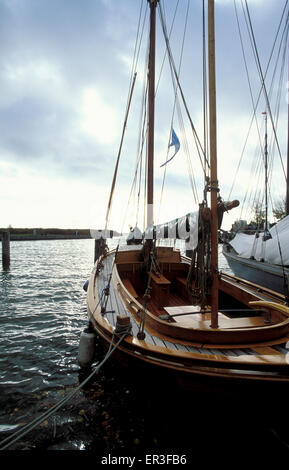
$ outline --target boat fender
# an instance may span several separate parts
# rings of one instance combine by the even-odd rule
[[[95,352],[95,342],[96,336],[94,332],[91,328],[87,327],[89,328],[84,329],[80,337],[78,355],[78,363],[82,368],[86,368],[90,367],[93,361]]]
[[[83,288],[83,289],[86,293],[88,288],[89,282],[89,280],[88,280],[84,283]]]

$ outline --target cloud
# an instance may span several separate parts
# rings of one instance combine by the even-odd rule
[[[103,218],[119,146],[127,98],[131,66],[140,2],[129,0],[119,2],[115,0],[48,0],[1,0],[0,5],[0,127],[1,201],[4,208],[0,214],[0,224],[25,224],[25,219],[36,225],[45,225],[45,213],[47,225],[68,224],[72,217],[83,225],[90,223],[86,212],[95,214],[97,205],[101,204],[98,215]],[[216,12],[217,54],[217,104],[221,117],[218,127],[221,166],[223,157],[238,154],[243,142],[242,135],[246,130],[246,109],[250,107],[246,82],[242,57],[237,35],[232,1],[218,0]],[[202,61],[201,10],[198,2],[191,2],[191,29],[184,50],[189,56],[191,66],[183,60],[180,78],[194,122],[202,137],[202,80],[201,73]],[[134,174],[139,126],[139,110],[135,109],[141,101],[141,88],[140,83],[144,68],[140,57],[140,65],[119,168],[115,203],[117,217],[127,200]],[[174,101],[172,85],[165,80],[165,73],[170,72],[166,63],[163,71],[157,96],[155,168],[157,199],[163,174],[158,167],[165,159]],[[168,168],[164,212],[169,217],[169,209],[175,215],[179,209],[189,211],[192,198],[183,146]],[[279,17],[274,1],[263,2],[255,0],[248,3],[254,7],[254,21],[257,31],[257,39],[266,57]],[[177,65],[180,55],[180,22],[185,11],[184,2],[179,2],[180,6],[171,42]],[[198,160],[193,142],[189,142],[196,179],[203,180],[194,159]],[[227,173],[221,178],[226,189],[230,182],[229,172],[233,171],[236,159],[227,162]],[[167,2],[166,15],[169,24],[172,19],[176,2]],[[264,39],[263,23],[264,17],[268,26],[274,20],[274,27],[265,29],[269,32]],[[164,51],[162,42],[158,59],[162,60]],[[179,134],[177,117],[173,120]],[[159,28],[156,40],[162,39]]]
[[[115,141],[116,137],[118,134],[117,122],[115,108],[108,106],[100,97],[96,89],[92,88],[85,88],[82,93],[82,110],[81,127],[84,132],[96,139],[96,141],[102,144],[110,143],[111,141]]]

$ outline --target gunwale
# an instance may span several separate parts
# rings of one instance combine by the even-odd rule
[[[147,337],[143,340],[138,339],[135,335],[126,337],[118,348],[120,354],[149,364],[156,365],[164,369],[174,369],[189,375],[194,374],[215,377],[226,377],[248,379],[254,378],[259,381],[268,381],[289,382],[288,371],[288,362],[286,348],[281,352],[274,348],[289,342],[289,335],[288,331],[277,338],[273,338],[258,342],[251,341],[243,343],[237,342],[233,344],[212,343],[184,340],[180,338],[175,339],[157,331],[150,324],[145,327]],[[87,301],[89,317],[102,342],[108,344],[113,340],[114,326],[112,321],[102,315],[100,307],[95,308],[99,299],[99,294],[101,287],[101,275],[96,272],[96,265],[90,276]],[[116,305],[121,307],[120,314],[128,314],[137,324],[138,318],[134,309],[140,305],[123,284],[116,267],[114,265],[111,283],[111,295],[118,296]],[[108,270],[116,250],[112,250],[103,259],[104,269]],[[235,351],[242,352],[242,355],[234,355]],[[157,338],[161,340],[159,344],[153,340]],[[282,323],[288,324],[289,318]]]

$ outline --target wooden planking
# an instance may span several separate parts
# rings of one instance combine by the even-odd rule
[[[185,324],[188,326],[194,327],[195,322],[210,322],[211,324],[211,313],[200,314],[196,313],[194,314],[188,314],[177,316],[172,318],[175,322]],[[217,317],[226,319],[225,315],[221,314]]]
[[[157,247],[157,259],[159,263],[166,263],[170,262],[179,263],[181,259],[180,256],[180,251],[176,250],[172,247]]]
[[[289,344],[286,349],[286,344],[288,343],[282,343],[284,344],[276,345],[272,346],[272,348],[273,348],[279,353],[285,354],[285,355],[289,353]]]
[[[243,279],[224,273],[221,274],[219,281],[219,289],[224,292],[231,295],[234,290],[234,297],[244,304],[249,307],[251,302],[260,300],[264,301],[268,301],[268,297],[272,297],[272,301],[276,302],[280,302],[284,303],[284,297],[280,294],[275,293],[265,288],[263,288]]]
[[[173,350],[177,350],[178,349],[176,345],[176,343],[170,341],[164,340],[164,343],[166,347]]]
[[[177,350],[184,351],[188,351],[189,349],[189,347],[183,344],[177,343],[175,343],[175,345],[177,349]]]
[[[154,336],[152,337],[154,341],[157,346],[166,347],[166,346],[163,340],[156,336]]]
[[[262,326],[267,326],[264,322],[264,317],[244,317],[242,318],[236,318],[232,319],[226,318],[220,318],[218,322],[219,328],[223,329],[227,329],[252,328]],[[179,325],[189,326],[193,329],[199,329],[203,330],[211,328],[211,320],[196,320],[192,317],[186,321],[185,318],[179,317],[174,318]]]
[[[139,330],[138,324],[135,319],[131,314],[125,307],[119,295],[118,291],[113,282],[111,282],[110,287],[110,293],[107,308],[108,311],[115,310],[115,313],[109,313],[105,314],[105,316],[111,325],[116,326],[116,317],[118,314],[122,315],[126,315],[130,316],[132,327],[132,334],[136,337]],[[101,280],[101,286],[99,289],[99,296],[102,290],[107,284],[111,272],[112,266],[112,256],[108,257],[104,260],[104,268],[102,272],[103,274]],[[156,344],[151,334],[145,331],[146,335],[146,341],[152,344]],[[162,347],[165,344],[162,342]]]
[[[197,318],[195,317],[199,314],[188,314],[186,315],[179,316],[177,317],[173,317],[173,319],[176,323],[193,328],[195,327],[196,322],[199,322],[204,323],[202,322],[206,320],[208,321],[211,319],[210,314],[204,314],[201,316]]]
[[[220,354],[220,350],[219,349],[211,348],[209,349],[207,349],[203,351],[207,354],[214,355],[218,355]]]
[[[224,353],[227,356],[239,356],[242,355],[238,353],[237,350],[231,349],[226,349]]]
[[[123,277],[122,282],[125,287],[134,298],[138,298],[138,295],[135,290],[129,278],[124,278]]]
[[[116,321],[117,307],[115,303],[116,302],[113,302],[111,286],[110,287],[110,294],[108,297],[107,305],[106,307],[106,311],[110,313],[104,313],[104,318],[106,318],[109,323],[113,326],[115,326]],[[101,295],[103,288],[107,287],[107,285],[109,278],[109,269],[112,265],[112,263],[108,262],[104,262],[103,277],[102,276],[101,290],[98,295]]]
[[[260,354],[256,351],[250,348],[243,348],[242,350],[248,355],[258,355]]]
[[[157,273],[158,274],[151,273],[151,277],[152,281],[159,285],[170,285],[171,283],[167,278],[162,275],[163,274]]]
[[[262,355],[266,355],[279,354],[279,352],[275,349],[271,347],[261,346],[259,347],[254,347],[253,350],[259,354]]]
[[[198,305],[178,305],[175,307],[164,307],[164,310],[170,315],[176,315],[180,313],[190,313],[193,315],[200,315],[200,308],[202,308]],[[206,313],[202,313],[201,315],[206,315],[207,311],[210,311],[210,308],[208,307],[205,308]]]
[[[140,260],[141,252],[140,250],[133,250],[129,251],[118,251],[116,262],[117,260],[117,263],[132,263],[143,262]]]
[[[150,333],[146,332],[147,334],[145,341],[160,346],[167,348],[173,352],[175,350],[180,351],[186,351],[194,353],[209,355],[235,356],[246,355],[261,355],[265,353],[278,355],[279,353],[285,354],[289,352],[289,350],[280,346],[275,346],[275,351],[270,347],[263,349],[260,346],[253,349],[247,348],[241,348],[231,349],[227,348],[223,349],[209,348],[206,349],[201,347],[199,348],[194,347],[187,344],[176,343],[172,341],[162,339]],[[115,310],[120,313],[130,315],[133,328],[133,334],[136,335],[138,331],[138,324],[132,315],[126,309],[119,297],[117,289],[113,287],[113,282],[111,285],[111,294],[108,303],[108,310]],[[99,294],[101,294],[103,287],[106,287],[110,274],[110,270],[112,266],[113,256],[110,256],[109,262],[105,263],[104,270],[99,275],[99,280],[98,284],[99,288]],[[113,316],[109,319],[113,322]],[[113,314],[115,319],[117,315]],[[197,313],[192,315],[198,315]]]
[[[186,277],[178,276],[176,279],[176,281],[185,286],[186,288],[187,284],[187,279]]]
[[[224,351],[229,351],[229,355],[235,355],[239,356],[244,355],[248,355],[248,350],[241,349],[237,348],[233,349],[227,349]],[[252,355],[254,352],[251,350],[250,350]]]
[[[199,353],[199,354],[204,352],[206,355],[207,351],[207,350],[201,348],[197,348],[192,346],[188,346],[187,344],[188,351],[194,353]]]
[[[184,306],[164,307],[164,310],[170,315],[171,315],[173,320],[178,323],[186,324],[188,326],[194,327],[194,321],[202,322],[207,321],[211,321],[211,314],[208,307],[204,308],[206,313],[200,313],[200,307],[192,305],[186,305]],[[220,312],[218,314],[218,318],[223,320],[230,320],[227,316]]]
[[[151,294],[154,298],[154,300],[159,308],[163,308],[162,307],[169,297],[170,293],[170,288],[171,282],[161,274],[159,273],[156,274],[152,273],[151,276]]]

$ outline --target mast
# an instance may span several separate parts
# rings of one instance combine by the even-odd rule
[[[153,185],[154,169],[154,130],[155,100],[155,51],[156,29],[156,8],[158,0],[148,0],[150,7],[150,36],[149,59],[148,82],[148,132],[147,155],[147,227],[153,225],[154,218],[153,211],[153,205],[154,189]]]
[[[211,303],[211,328],[218,328],[218,227],[217,204],[218,183],[217,174],[217,156],[216,123],[216,90],[215,67],[215,25],[214,4],[214,0],[208,0],[208,50],[209,72],[209,119],[210,141],[210,158],[211,176],[210,174],[211,204],[212,219],[211,230],[211,254],[212,276]]]

